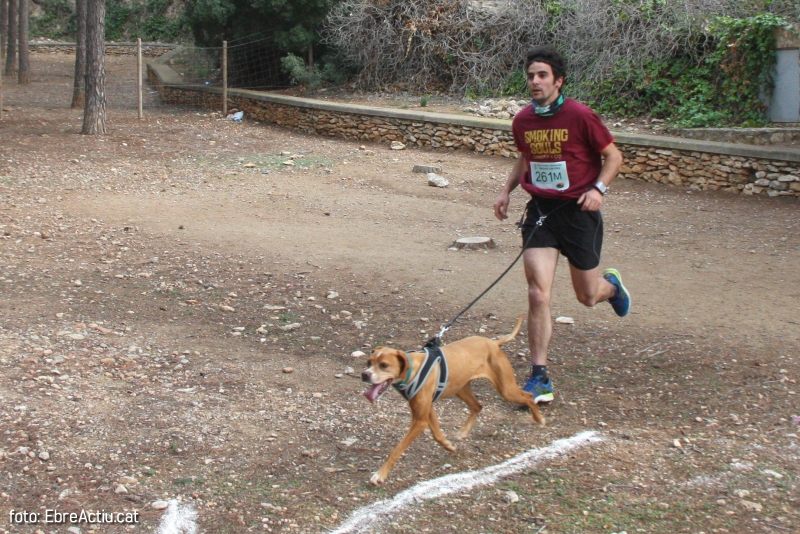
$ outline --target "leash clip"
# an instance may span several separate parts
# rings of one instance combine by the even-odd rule
[[[425,348],[429,348],[434,349],[440,347],[441,343],[441,339],[445,332],[449,330],[449,326],[444,326],[438,334],[428,340],[424,346]]]
[[[541,227],[543,224],[547,216],[548,215],[542,215],[537,221],[535,224],[537,225],[535,226]]]

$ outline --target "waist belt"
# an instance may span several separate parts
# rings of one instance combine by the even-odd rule
[[[411,381],[392,385],[405,399],[410,401],[419,391],[422,387],[436,364],[439,363],[439,374],[433,401],[436,401],[444,392],[446,388],[448,376],[447,364],[444,355],[439,347],[424,349],[425,357],[418,372]]]

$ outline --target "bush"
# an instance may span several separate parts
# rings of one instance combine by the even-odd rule
[[[322,69],[318,65],[314,65],[313,69],[309,69],[303,59],[292,54],[289,54],[281,59],[281,64],[283,69],[291,78],[292,83],[306,88],[313,91],[317,90],[325,85],[338,85],[344,82],[346,77],[333,60],[328,56],[323,58]]]
[[[770,94],[773,86],[772,74],[775,63],[774,28],[786,24],[782,18],[768,13],[742,19],[719,17],[708,26],[705,38],[695,43],[692,53],[666,59],[646,61],[640,69],[622,63],[604,80],[590,87],[588,100],[598,112],[624,116],[650,115],[668,120],[678,127],[710,127],[744,123],[753,124],[765,124],[765,106],[760,95]]]

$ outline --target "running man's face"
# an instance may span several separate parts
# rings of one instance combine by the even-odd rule
[[[563,76],[555,79],[550,64],[539,62],[534,62],[528,67],[527,74],[527,83],[533,99],[539,106],[547,106],[556,100],[560,93],[560,89],[564,80]]]

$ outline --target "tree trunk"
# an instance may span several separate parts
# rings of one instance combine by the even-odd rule
[[[18,25],[17,17],[18,11],[18,0],[8,0],[9,5],[8,12],[8,23],[7,40],[6,55],[5,76],[13,76],[16,72],[17,53]]]
[[[71,106],[73,108],[83,107],[85,102],[86,66],[86,42],[87,20],[86,12],[87,0],[76,0],[76,22],[77,26],[76,41],[76,52],[74,76],[73,96]]]
[[[82,134],[93,135],[106,133],[105,120],[106,111],[105,90],[104,40],[105,36],[105,0],[87,0],[86,75],[86,93]]]
[[[5,39],[7,35],[8,23],[8,0],[0,0],[0,60],[5,58],[6,43]]]
[[[19,60],[18,85],[28,85],[30,81],[29,42],[28,29],[29,31],[29,0],[19,0],[19,35],[18,39],[19,43]]]

